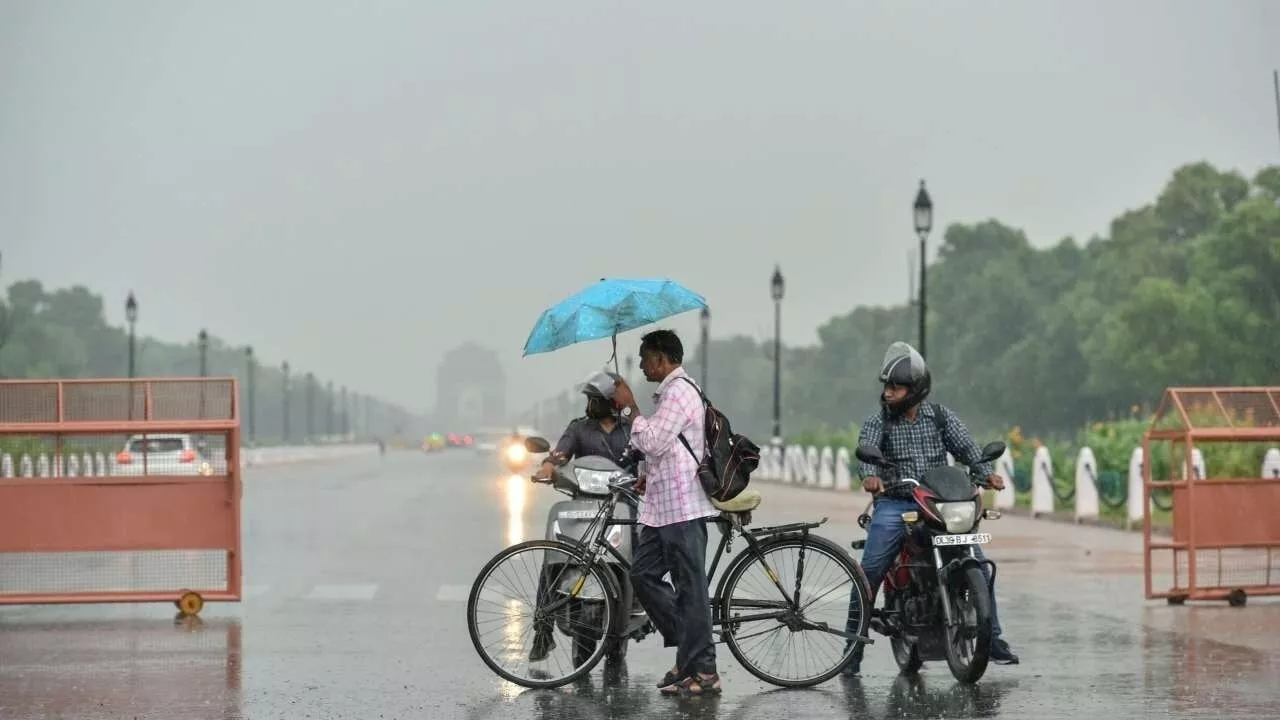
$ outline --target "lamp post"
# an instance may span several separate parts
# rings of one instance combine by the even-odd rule
[[[246,359],[246,386],[248,425],[248,440],[251,447],[255,445],[256,435],[255,389],[256,367],[254,352],[252,346],[248,346],[245,351]]]
[[[345,385],[341,387],[341,433],[345,442],[350,436],[350,410],[348,390]]]
[[[933,205],[922,178],[913,206],[914,228],[919,239],[920,271],[918,311],[918,351],[922,357],[926,357],[926,316],[927,312],[926,271],[926,241],[932,227],[933,217]]]
[[[134,293],[130,290],[125,304],[126,316],[129,327],[128,366],[128,376],[131,380],[135,377],[136,339],[136,324],[138,312],[138,305]]]
[[[334,420],[335,402],[334,385],[332,381],[328,381],[326,389],[326,437],[331,438],[334,433]]]
[[[708,307],[704,306],[700,312],[701,330],[701,384],[705,392],[707,387],[708,369],[709,336],[710,316],[710,312]]]
[[[127,388],[128,420],[132,421],[134,417],[135,391],[133,380],[136,375],[135,361],[136,357],[136,324],[138,312],[138,305],[134,293],[130,290],[125,305],[126,317],[129,328],[127,370],[129,381]]]
[[[779,266],[775,266],[775,271],[771,280],[771,295],[775,305],[774,371],[773,396],[773,444],[778,445],[782,444],[781,427],[780,387],[781,377],[781,343],[780,339],[781,327],[781,302],[784,296],[785,285],[783,276]]]
[[[199,361],[199,374],[202,379],[207,376],[208,335],[207,330],[202,328],[198,335]],[[205,383],[200,383],[199,410],[199,418],[205,419],[206,392]]]
[[[291,430],[290,425],[291,417],[290,396],[291,398],[290,377],[290,365],[288,361],[284,361],[281,366],[283,378],[282,385],[282,439],[285,444],[289,443],[291,439]]]
[[[313,440],[315,429],[314,425],[315,421],[314,415],[315,391],[315,378],[313,372],[308,372],[305,377],[305,391],[306,433],[304,442],[309,443]]]

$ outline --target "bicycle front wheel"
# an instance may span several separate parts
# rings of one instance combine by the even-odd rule
[[[720,606],[724,640],[734,657],[752,674],[768,683],[784,687],[805,687],[819,684],[835,676],[851,658],[855,644],[843,635],[847,632],[857,637],[865,637],[870,615],[870,591],[863,571],[841,547],[824,537],[785,536],[761,541],[758,553],[745,552],[727,573]],[[778,662],[769,661],[770,650]],[[751,616],[778,615],[768,619]]]
[[[471,589],[467,607],[468,630],[475,649],[487,666],[503,679],[527,688],[546,688],[566,685],[589,673],[603,657],[618,605],[614,587],[603,564],[591,564],[578,546],[558,541],[534,540],[513,545],[500,552],[482,568]]]

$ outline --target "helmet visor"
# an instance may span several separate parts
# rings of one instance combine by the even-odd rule
[[[901,341],[896,341],[890,345],[884,357],[880,374],[881,383],[907,386],[912,385],[924,377],[927,369],[923,357],[908,343]]]

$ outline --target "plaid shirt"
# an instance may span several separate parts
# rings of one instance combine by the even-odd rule
[[[863,462],[859,466],[859,475],[864,478],[870,476],[880,477],[884,483],[884,496],[892,498],[911,498],[911,487],[897,482],[901,477],[919,479],[926,471],[947,465],[946,453],[950,452],[957,462],[969,466],[975,478],[984,479],[995,473],[991,463],[979,463],[981,451],[966,427],[953,412],[940,405],[944,417],[943,432],[939,433],[934,418],[934,404],[921,403],[915,421],[908,421],[905,417],[889,424],[886,442],[882,442],[886,432],[883,415],[878,412],[869,417],[860,428],[858,443],[882,447],[886,458],[897,465],[897,477],[885,477],[878,466]]]
[[[696,389],[688,382],[678,379],[688,377],[683,368],[677,368],[662,381],[653,396],[656,408],[652,417],[636,416],[632,422],[630,443],[645,454],[646,486],[644,501],[640,506],[637,519],[642,526],[657,527],[718,515],[697,478],[698,463],[677,437],[682,433],[699,459],[705,454],[704,406]]]

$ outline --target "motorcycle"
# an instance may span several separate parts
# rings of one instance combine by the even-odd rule
[[[584,630],[580,628],[599,628],[604,607],[603,592],[611,590],[598,587],[583,588],[555,619],[555,623],[564,634],[574,638],[574,663],[586,663],[600,641],[608,643],[605,653],[606,662],[615,662],[625,658],[631,640],[639,641],[655,630],[647,615],[636,601],[627,567],[609,552],[602,559],[610,568],[615,585],[612,589],[620,607],[632,609],[630,613],[617,613],[613,625],[603,636],[600,630]],[[545,539],[576,543],[595,533],[603,504],[610,496],[609,483],[623,476],[634,476],[641,455],[634,451],[618,463],[601,456],[584,456],[570,460],[556,468],[549,480],[543,481],[570,498],[556,503],[549,509]],[[631,528],[636,526],[635,510],[628,503],[618,503],[604,538],[625,562],[631,563],[633,553]],[[557,553],[548,553],[542,572],[543,578],[562,578],[560,586],[551,591],[560,595],[571,595],[578,573],[562,572],[566,557]],[[524,448],[531,453],[545,453],[551,449],[545,438],[532,436],[525,439]]]
[[[978,532],[981,521],[999,519],[999,510],[983,510],[981,490],[964,468],[947,466],[929,470],[919,479],[901,477],[900,482],[911,485],[918,509],[901,514],[909,530],[901,551],[883,581],[884,610],[873,612],[871,627],[889,638],[895,659],[903,674],[916,674],[926,661],[946,660],[953,676],[961,683],[975,683],[983,676],[989,662],[992,636],[992,597],[996,567],[989,559],[977,560],[973,547],[991,542],[991,534]],[[862,445],[854,452],[858,459],[896,473],[896,469],[876,446]],[[1006,445],[994,441],[982,448],[981,462],[992,462],[1004,453]],[[864,530],[870,523],[870,506],[857,520]],[[992,582],[988,584],[980,566],[984,564],[990,568]],[[865,539],[853,542],[854,549],[865,548]]]
[[[512,439],[503,447],[502,452],[503,462],[510,471],[514,473],[520,473],[525,469],[530,459],[531,452],[527,448],[525,444],[517,439]]]

